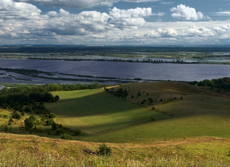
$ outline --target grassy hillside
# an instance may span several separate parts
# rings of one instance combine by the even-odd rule
[[[112,151],[112,155],[110,156],[90,155],[83,152],[83,149],[89,148],[94,151],[96,151],[102,143],[82,142],[77,141],[55,140],[43,137],[38,137],[34,135],[16,135],[5,133],[0,133],[1,138],[0,143],[1,148],[0,153],[0,166],[16,166],[20,167],[41,166],[41,167],[50,166],[60,167],[67,166],[83,166],[92,167],[99,166],[97,167],[125,166],[130,167],[137,166],[141,167],[152,166],[177,167],[192,166],[220,166],[225,167],[229,166],[230,161],[229,152],[229,147],[230,141],[220,138],[191,138],[179,140],[167,141],[159,141],[146,144],[134,143],[117,144],[111,143],[106,143],[107,146],[111,147]]]
[[[119,98],[107,93],[102,90],[88,90],[65,92],[53,92],[59,95],[61,100],[56,103],[51,103],[46,105],[48,109],[58,115],[55,122],[74,128],[78,128],[91,135],[87,135],[74,138],[81,140],[103,142],[127,142],[140,141],[138,142],[166,139],[202,136],[214,136],[228,138],[230,139],[230,133],[229,129],[230,121],[230,97],[228,92],[223,92],[217,93],[215,89],[211,90],[207,88],[193,86],[185,83],[175,82],[152,82],[148,83],[138,83],[123,85],[119,87],[109,88],[109,90],[117,91],[121,88],[129,93],[126,99]],[[153,102],[151,104],[148,98],[152,98]],[[150,121],[150,118],[155,118],[155,121]],[[142,104],[140,103],[145,99],[146,102]],[[137,96],[139,92],[141,95]]]
[[[65,126],[65,127],[76,128],[80,129],[84,132],[91,134],[94,134],[99,132],[106,131],[113,129],[122,128],[130,125],[142,123],[149,122],[151,117],[153,117],[157,119],[161,119],[167,117],[163,114],[154,112],[148,109],[142,107],[136,104],[130,103],[123,99],[117,98],[106,93],[101,89],[94,90],[83,90],[64,92],[53,92],[53,94],[59,95],[60,99],[57,103],[50,103],[46,104],[47,109],[56,114],[58,116],[54,121]]]

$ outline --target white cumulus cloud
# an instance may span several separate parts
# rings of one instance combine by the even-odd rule
[[[10,19],[14,18],[25,18],[27,19],[33,17],[33,18],[39,16],[41,12],[42,11],[35,6],[31,4],[20,2],[15,2],[12,0],[1,0],[0,3],[0,18]]]
[[[172,15],[172,17],[179,19],[190,20],[200,20],[204,18],[204,16],[202,12],[197,12],[196,9],[192,8],[193,7],[186,6],[182,4],[181,4],[176,7],[171,8],[171,12],[173,12]]]
[[[118,28],[122,28],[120,29],[127,27],[134,26],[143,26],[145,23],[145,21],[143,17],[146,17],[152,15],[152,9],[150,8],[139,8],[124,10],[119,9],[115,7],[109,12],[110,17],[109,22],[109,23],[117,27]]]

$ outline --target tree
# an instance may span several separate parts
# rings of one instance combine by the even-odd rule
[[[52,130],[57,130],[58,126],[54,121],[52,124]]]
[[[12,115],[12,118],[20,120],[18,119],[21,119],[21,115],[15,111],[14,111]]]
[[[25,125],[25,127],[27,131],[33,128],[33,126],[34,126],[32,121],[28,118],[27,117],[24,121]]]
[[[57,94],[54,98],[55,101],[58,101],[60,99],[58,95]]]

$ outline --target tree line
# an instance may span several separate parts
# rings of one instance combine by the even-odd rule
[[[197,86],[210,87],[211,89],[215,88],[219,89],[218,90],[219,93],[222,89],[226,91],[230,91],[230,77],[223,77],[225,78],[214,79],[210,80],[206,79],[202,81],[199,81],[189,82],[189,84]]]

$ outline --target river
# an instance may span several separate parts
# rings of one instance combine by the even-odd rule
[[[69,74],[84,75],[106,77],[131,78],[137,78],[155,80],[161,80],[184,81],[200,81],[206,79],[213,79],[225,77],[230,77],[230,65],[201,64],[176,64],[164,63],[160,64],[148,63],[126,62],[120,62],[98,61],[75,61],[53,60],[43,60],[21,59],[6,59],[2,58],[0,61],[0,68],[26,69],[31,69],[51,72],[55,72]],[[35,83],[39,84],[46,83],[86,83],[88,82],[74,81],[53,80],[41,78],[35,78],[1,70],[0,83]],[[20,78],[25,80],[16,79],[14,78]]]

